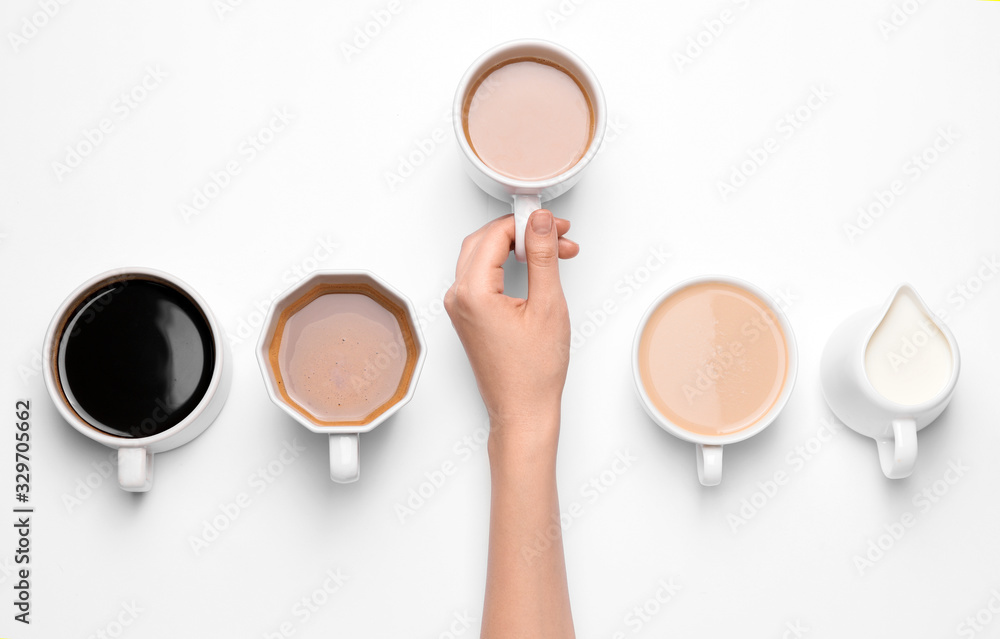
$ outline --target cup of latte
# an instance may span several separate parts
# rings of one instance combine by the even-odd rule
[[[525,262],[524,234],[528,217],[546,201],[561,195],[578,182],[584,170],[597,154],[604,136],[606,125],[606,107],[603,93],[595,75],[581,59],[564,47],[542,40],[516,40],[498,46],[485,53],[471,65],[460,82],[453,102],[453,125],[468,173],[475,183],[489,195],[512,203],[516,230],[515,253],[519,262]]]
[[[740,442],[761,432],[774,421],[790,397],[797,373],[797,348],[788,318],[767,294],[748,282],[725,276],[704,276],[683,282],[663,293],[646,312],[637,329],[632,350],[633,379],[644,410],[661,427],[678,438],[694,443],[699,481],[707,486],[720,484],[722,476],[723,446]]]
[[[311,431],[329,436],[331,480],[340,483],[352,483],[360,477],[359,435],[375,428],[395,413],[412,398],[427,349],[412,304],[403,294],[369,271],[319,271],[309,276],[274,301],[265,320],[257,349],[258,361],[269,396],[280,408]]]

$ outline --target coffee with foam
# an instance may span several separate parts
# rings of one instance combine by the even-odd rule
[[[351,426],[369,423],[402,398],[406,393],[413,375],[418,351],[405,311],[373,287],[365,284],[329,284],[315,287],[286,308],[280,316],[269,350],[269,360],[280,394],[299,412],[319,426]]]
[[[593,139],[595,118],[590,100],[577,79],[565,69],[551,62],[535,58],[515,58],[496,66],[479,79],[469,92],[463,110],[463,123],[465,134],[475,154],[489,167],[505,176],[519,180],[536,181],[556,177],[573,167],[585,154]]]
[[[652,313],[641,335],[638,362],[641,381],[652,403],[660,413],[678,427],[699,435],[724,436],[749,428],[767,415],[778,402],[786,382],[789,366],[788,344],[780,323],[767,303],[746,289],[723,282],[707,281],[686,287],[669,296]]]

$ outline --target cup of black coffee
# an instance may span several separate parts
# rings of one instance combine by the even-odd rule
[[[228,345],[209,308],[193,289],[169,274],[147,268],[127,268],[105,272],[84,283],[66,299],[56,313],[46,335],[43,350],[45,384],[57,408],[69,424],[88,438],[118,450],[118,474],[120,486],[126,491],[143,492],[152,488],[153,455],[187,443],[203,432],[217,417],[228,393],[231,374]]]

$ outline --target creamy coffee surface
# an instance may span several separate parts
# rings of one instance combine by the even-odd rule
[[[279,368],[289,397],[317,419],[324,421],[349,421],[360,420],[393,397],[399,387],[406,363],[407,353],[403,335],[396,317],[388,310],[367,295],[352,293],[330,293],[319,296],[290,317],[285,324],[279,349]]]
[[[525,60],[508,63],[493,70],[476,87],[466,107],[466,132],[473,150],[486,165],[503,175],[517,179],[535,181],[554,177],[573,167],[585,154],[593,135],[593,114],[586,96],[574,78],[560,68],[539,62]]]
[[[642,383],[654,406],[675,425],[699,435],[719,436],[737,432],[755,424],[775,405],[784,387],[788,365],[788,354],[785,336],[777,319],[764,301],[750,292],[727,283],[705,282],[682,289],[661,303],[652,314],[640,338],[639,366]]]

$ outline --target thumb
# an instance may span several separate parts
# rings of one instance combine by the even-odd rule
[[[551,212],[543,208],[532,213],[528,221],[525,233],[525,249],[527,265],[528,299],[539,299],[543,301],[561,298],[563,294],[559,278],[558,235]]]

